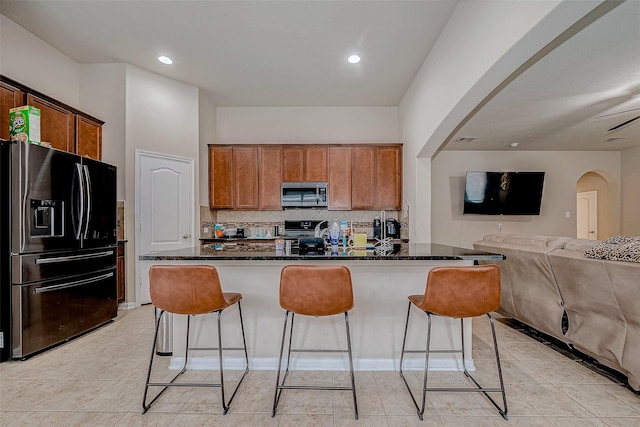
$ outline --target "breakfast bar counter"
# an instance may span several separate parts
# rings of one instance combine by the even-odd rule
[[[355,370],[397,370],[401,347],[409,295],[424,293],[428,271],[435,266],[470,266],[476,261],[503,260],[503,255],[437,244],[395,244],[390,250],[382,251],[355,249],[327,251],[323,254],[299,254],[295,250],[288,254],[275,250],[273,244],[207,244],[190,248],[149,253],[140,256],[140,284],[136,301],[150,303],[148,273],[151,265],[214,265],[218,271],[224,292],[239,292],[243,294],[242,305],[251,369],[276,369],[284,311],[278,303],[280,272],[288,264],[346,265],[351,271],[354,295],[354,306],[349,315],[354,356]],[[299,347],[339,348],[344,346],[344,323],[342,316],[333,316],[318,322],[307,323],[304,316],[296,316],[296,328]],[[436,317],[433,324],[433,345],[443,349],[452,349],[459,340],[459,321]],[[347,369],[347,363],[341,356],[319,353],[312,358],[301,356],[292,361],[292,369]],[[215,348],[215,319],[200,316],[194,319],[190,341],[195,345]],[[184,360],[185,319],[178,315],[173,321],[173,351],[172,366],[179,367]],[[222,316],[225,346],[239,347],[240,335],[237,314],[226,310]],[[462,370],[458,354],[444,353],[430,359],[430,369],[449,370]],[[214,369],[218,364],[214,352],[210,354],[198,354],[188,359],[192,368]],[[416,325],[408,330],[408,348],[424,348],[425,328],[418,328],[419,322],[412,322]],[[473,370],[471,339],[465,339],[467,366]],[[419,368],[424,359],[422,355],[417,355],[405,361],[406,366]],[[242,368],[242,357],[233,358],[224,366]],[[465,320],[465,335],[470,337],[472,324],[470,320]]]
[[[505,259],[502,255],[438,244],[393,244],[389,250],[355,249],[351,248],[343,249],[340,245],[334,253],[328,248],[321,254],[301,254],[294,250],[288,255],[283,251],[275,251],[273,241],[271,243],[255,244],[251,243],[247,244],[237,243],[206,244],[199,246],[175,250],[154,252],[140,256],[140,260],[150,261],[171,260],[183,260],[234,261],[253,260],[298,261],[302,260],[311,261],[333,261],[338,260],[361,261],[427,261],[459,261],[500,260]]]

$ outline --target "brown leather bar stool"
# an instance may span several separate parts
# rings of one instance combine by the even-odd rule
[[[156,323],[154,339],[144,393],[142,414],[146,413],[153,403],[166,391],[169,386],[198,387],[220,387],[223,410],[223,414],[227,413],[229,407],[248,371],[248,357],[240,301],[243,296],[239,293],[223,293],[217,271],[213,266],[156,266],[151,267],[149,272],[150,286],[150,294],[152,303],[160,312]],[[151,382],[150,380],[159,327],[162,317],[165,313],[187,315],[185,357],[183,368],[168,382]],[[174,381],[186,371],[189,353],[194,350],[218,350],[220,383],[196,382],[188,383]],[[192,316],[217,312],[217,326],[218,348],[189,347],[189,336],[190,320]],[[246,365],[244,372],[228,402],[225,402],[225,395],[223,365],[223,350],[230,350],[243,351]],[[242,334],[243,347],[235,348],[222,348],[222,340],[220,319],[223,311],[237,303]],[[160,386],[164,388],[147,404],[147,397],[148,389],[152,386]]]
[[[290,265],[283,268],[281,273],[279,301],[282,308],[286,310],[285,314],[272,414],[274,418],[282,389],[332,390],[351,390],[353,395],[355,418],[358,419],[357,401],[352,358],[351,342],[348,317],[348,311],[352,309],[354,305],[351,276],[348,268],[343,266],[306,266]],[[347,353],[350,369],[351,387],[285,385],[289,370],[289,366],[292,352],[324,352]],[[346,332],[347,349],[291,349],[292,343],[294,318],[295,314],[316,317],[334,315],[344,313]],[[288,321],[290,312],[291,316],[287,356],[284,375],[280,383],[282,362]]]
[[[423,419],[427,391],[444,392],[482,392],[498,410],[504,419],[508,419],[507,414],[507,403],[496,337],[494,322],[490,313],[498,308],[500,301],[500,272],[498,267],[494,265],[455,267],[437,267],[430,270],[428,276],[424,295],[412,295],[408,297],[409,302],[400,363],[400,374],[417,410],[419,418]],[[463,319],[482,315],[486,315],[489,320],[493,336],[493,342],[500,387],[489,388],[483,387],[473,378],[467,370],[465,363]],[[461,353],[464,373],[476,386],[468,388],[428,388],[428,366],[430,353]],[[460,319],[461,346],[460,350],[430,350],[431,326],[432,315],[442,316]],[[421,408],[418,404],[404,376],[403,365],[405,353],[425,353],[425,359]],[[408,325],[412,305],[426,313],[428,321],[427,325],[426,350],[405,350]],[[492,392],[501,392],[503,402],[503,410],[488,393]]]

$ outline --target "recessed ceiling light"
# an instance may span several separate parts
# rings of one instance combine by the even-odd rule
[[[347,59],[349,63],[354,64],[359,63],[361,59],[359,55],[354,54],[350,56],[349,55],[348,59]]]
[[[515,148],[520,144],[517,142],[512,142],[514,143],[510,143],[509,146],[513,148]]]
[[[160,56],[159,55],[158,60],[164,64],[165,64],[169,65],[173,63],[172,59],[166,56]]]

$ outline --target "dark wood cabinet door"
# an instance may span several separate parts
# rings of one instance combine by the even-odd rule
[[[312,147],[304,147],[304,165],[303,180],[308,182],[319,181],[326,182],[327,180],[328,150],[326,146],[316,146]]]
[[[282,147],[261,147],[259,153],[259,204],[261,210],[277,210],[281,209],[281,191],[282,169]]]
[[[282,182],[300,182],[304,180],[304,151],[302,147],[284,147],[282,154]]]
[[[9,128],[10,124],[9,115],[9,110],[12,108],[24,105],[24,92],[12,86],[2,82],[0,82],[0,139],[10,140],[10,135]]]
[[[233,151],[231,147],[209,147],[209,203],[211,209],[228,209],[233,208]]]
[[[117,299],[118,303],[125,301],[126,297],[125,265],[125,242],[118,242],[117,249]]]
[[[351,208],[354,210],[367,210],[374,209],[376,205],[376,171],[375,169],[376,147],[352,147],[351,152],[352,174],[351,178],[352,182],[352,187]]]
[[[233,191],[234,209],[259,209],[258,176],[258,147],[233,147],[233,165],[234,187]]]
[[[328,147],[328,187],[329,199],[328,210],[351,210],[351,147]]]
[[[65,108],[33,95],[27,94],[27,104],[40,109],[41,141],[50,143],[53,148],[71,152],[75,152],[75,140],[74,136],[75,114]]]
[[[400,210],[402,207],[402,147],[378,147],[377,150],[376,182],[377,198],[376,209]]]
[[[87,118],[79,115],[76,115],[76,138],[75,149],[76,153],[82,156],[97,160],[101,160],[102,156],[102,125]]]

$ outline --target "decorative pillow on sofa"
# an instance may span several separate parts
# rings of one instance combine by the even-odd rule
[[[607,239],[593,246],[585,251],[585,256],[591,258],[621,261],[640,262],[640,237],[628,236],[616,236]]]

